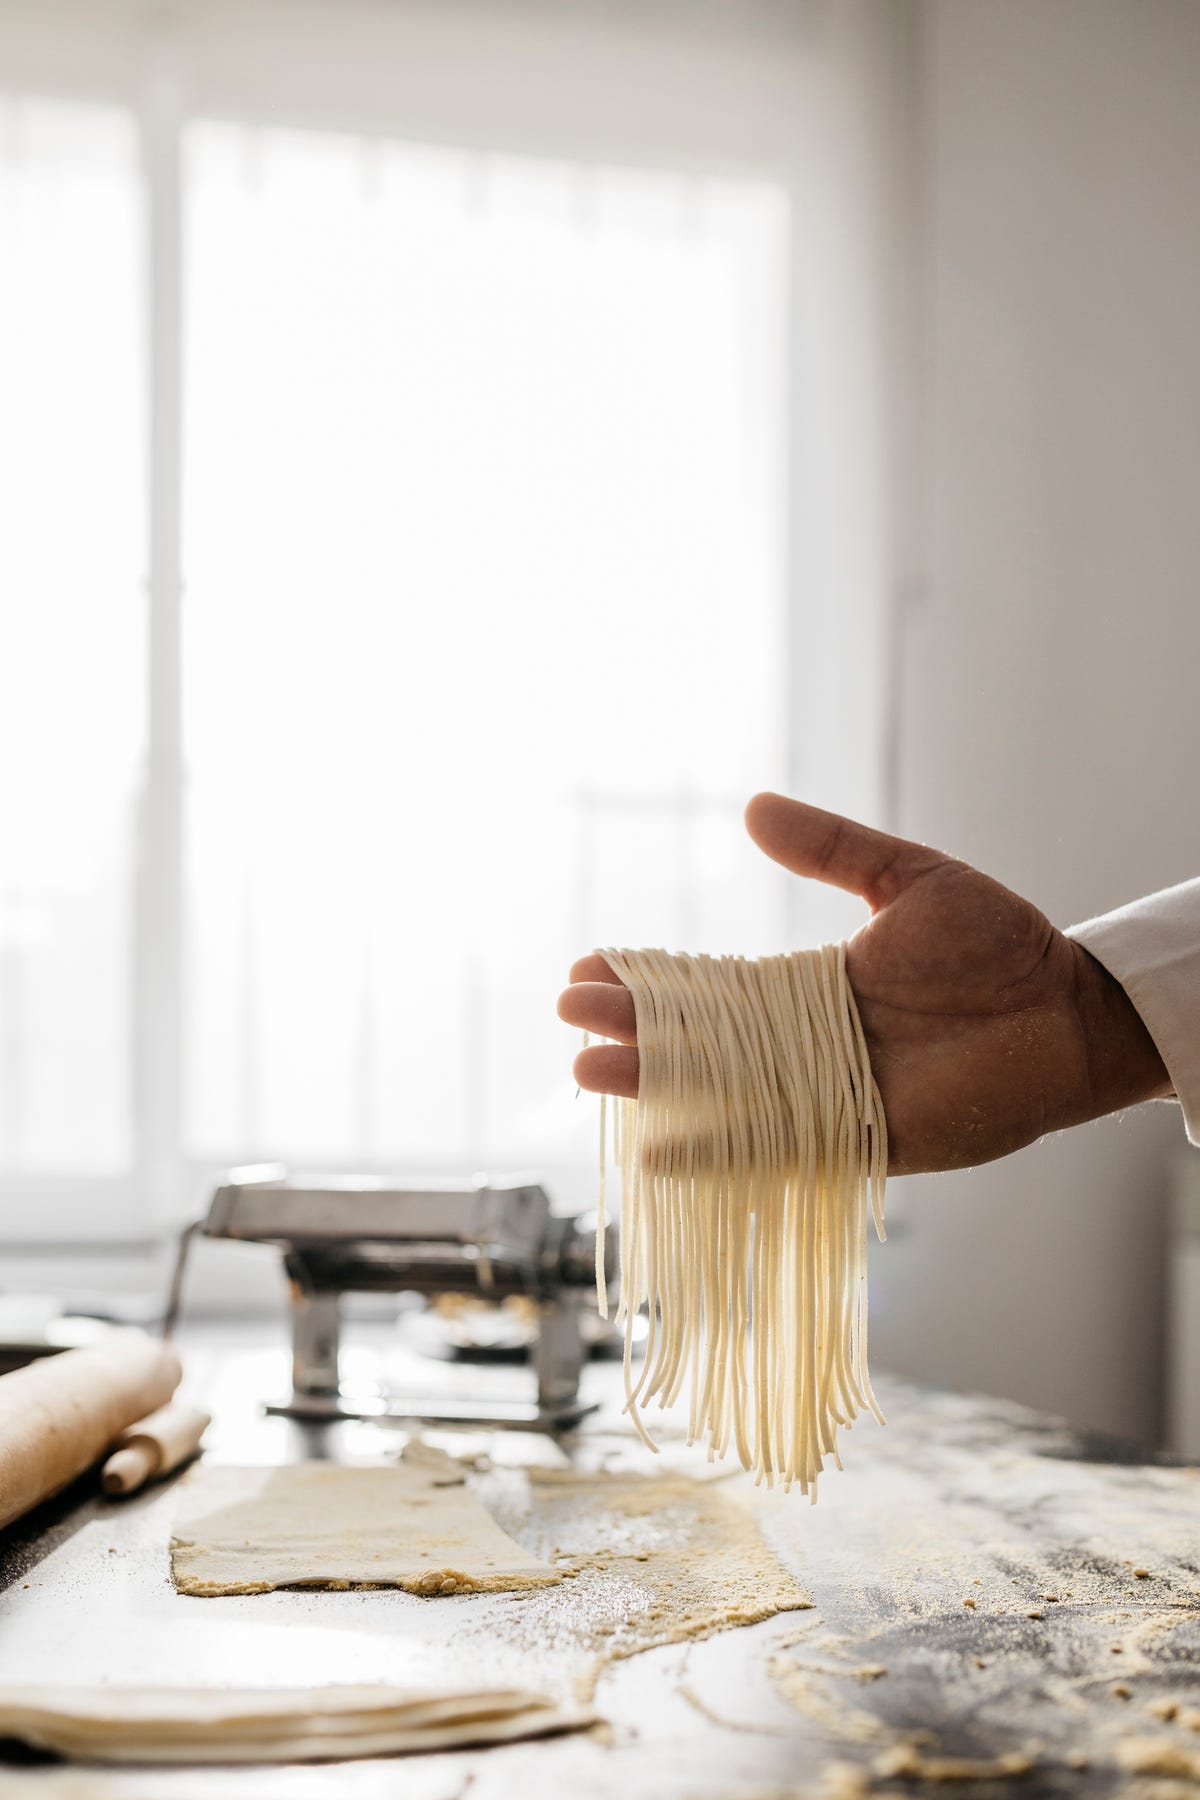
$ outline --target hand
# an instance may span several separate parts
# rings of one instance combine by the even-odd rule
[[[863,897],[873,915],[848,942],[847,965],[887,1122],[891,1175],[977,1165],[1010,1153],[1053,1131],[1171,1091],[1164,1067],[1145,1025],[1118,982],[1082,947],[1056,929],[1036,908],[988,877],[945,855],[777,795],[760,793],[746,808],[746,825],[757,846],[795,874],[820,879]],[[566,1022],[617,1042],[587,1048],[575,1059],[575,1079],[588,1090],[635,1097],[639,1086],[633,999],[599,955],[577,961],[557,1009]]]

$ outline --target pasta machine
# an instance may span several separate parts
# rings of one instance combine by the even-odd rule
[[[267,1410],[308,1421],[354,1418],[519,1427],[548,1430],[568,1429],[593,1408],[580,1402],[579,1385],[586,1352],[582,1315],[595,1301],[596,1229],[590,1219],[555,1216],[544,1188],[533,1178],[398,1181],[363,1177],[290,1174],[280,1165],[235,1169],[216,1190],[205,1218],[184,1230],[163,1329],[170,1336],[180,1311],[185,1266],[193,1236],[268,1244],[280,1250],[289,1282],[292,1332],[292,1394]],[[357,1395],[344,1391],[339,1364],[344,1293],[413,1293],[429,1297],[452,1295],[497,1302],[516,1295],[529,1299],[536,1313],[536,1335],[531,1348],[537,1399],[528,1404],[436,1398],[412,1400],[382,1393]],[[603,1249],[607,1280],[614,1279],[615,1232],[607,1228]]]

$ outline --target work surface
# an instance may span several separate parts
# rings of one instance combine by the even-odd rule
[[[967,1758],[971,1794],[1200,1794],[1200,1738],[1186,1712],[1200,1706],[1200,1484],[1195,1470],[1158,1466],[1002,1403],[928,1393],[885,1381],[878,1385],[890,1424],[861,1423],[844,1438],[846,1473],[823,1477],[819,1506],[779,1493],[757,1498],[763,1534],[810,1594],[814,1606],[696,1642],[653,1649],[605,1669],[594,1702],[610,1730],[488,1750],[329,1766],[224,1770],[77,1770],[14,1755],[0,1770],[5,1796],[180,1800],[412,1796],[416,1800],[494,1800],[511,1795],[729,1796],[729,1800],[933,1791]],[[0,1539],[0,1681],[280,1685],[384,1680],[415,1686],[561,1679],[561,1644],[513,1632],[526,1596],[478,1594],[428,1600],[397,1591],[283,1592],[227,1599],[182,1598],[170,1586],[167,1545],[176,1496],[171,1484],[121,1504],[78,1489]],[[404,1438],[375,1426],[342,1426],[317,1436],[257,1415],[257,1397],[281,1385],[282,1359],[268,1353],[193,1358],[193,1391],[206,1390],[218,1417],[210,1456],[272,1463],[321,1453],[356,1462],[394,1457]],[[503,1465],[526,1460],[651,1470],[659,1463],[622,1435],[613,1368],[591,1369],[587,1378],[605,1410],[562,1448],[519,1434],[436,1440]],[[702,1457],[667,1436],[663,1460],[707,1474]]]

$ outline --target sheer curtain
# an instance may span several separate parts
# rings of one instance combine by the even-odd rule
[[[0,1176],[128,1178],[134,1161],[131,1036],[133,859],[144,742],[145,547],[142,220],[134,122],[117,108],[0,97]]]
[[[575,1099],[554,999],[573,956],[606,941],[759,952],[842,932],[859,914],[847,897],[799,889],[751,848],[740,826],[746,793],[770,783],[877,818],[885,728],[889,555],[889,284],[892,47],[902,10],[878,0],[702,9],[470,3],[180,0],[142,13],[119,0],[0,0],[0,1239],[151,1239],[198,1205],[222,1163],[256,1157],[417,1170],[532,1164],[568,1205],[593,1193],[595,1109]]]
[[[787,200],[780,186],[198,123],[186,135],[185,661],[188,768],[189,1148],[201,1158],[258,1154],[465,1166],[569,1157],[595,1136],[569,1082],[570,1039],[552,1015],[571,958],[602,940],[753,949],[782,941],[780,887],[743,842],[744,796],[781,765]]]

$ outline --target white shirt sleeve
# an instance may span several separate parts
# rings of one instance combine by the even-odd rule
[[[1078,941],[1121,983],[1153,1038],[1180,1102],[1189,1139],[1200,1146],[1200,878],[1138,900],[1122,908],[1071,928],[1066,935]]]

